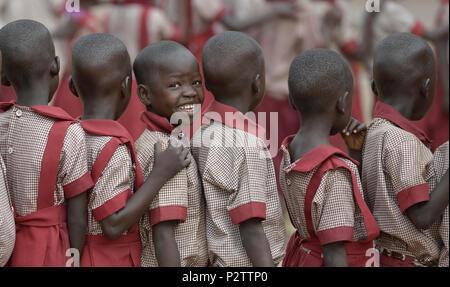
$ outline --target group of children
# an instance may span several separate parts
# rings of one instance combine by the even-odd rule
[[[0,29],[2,84],[13,87],[18,100],[0,103],[0,148],[2,171],[0,181],[0,264],[8,266],[72,266],[74,249],[79,253],[82,267],[154,267],[161,266],[206,267],[272,267],[369,266],[371,250],[379,250],[381,266],[448,266],[448,143],[431,154],[425,134],[411,123],[426,116],[433,102],[436,83],[436,63],[432,49],[424,40],[407,33],[389,36],[377,47],[374,58],[373,89],[379,98],[372,123],[367,127],[351,117],[354,88],[353,71],[341,55],[328,49],[311,49],[297,56],[291,64],[288,83],[290,106],[301,115],[302,124],[297,134],[287,137],[281,147],[280,184],[292,224],[297,229],[286,246],[285,227],[272,157],[265,142],[265,130],[246,114],[259,107],[265,95],[266,67],[262,48],[254,39],[240,32],[224,32],[210,38],[202,50],[201,66],[193,54],[180,43],[161,40],[142,49],[132,64],[127,48],[118,38],[109,34],[92,34],[81,37],[73,46],[68,88],[83,103],[83,116],[75,119],[61,108],[49,105],[59,84],[60,60],[56,55],[52,37],[45,26],[32,20],[17,20]],[[147,127],[136,141],[118,121],[129,105],[135,73],[137,95],[145,108],[136,124]],[[350,155],[330,145],[330,135],[342,134]],[[205,104],[204,86],[214,98]]]

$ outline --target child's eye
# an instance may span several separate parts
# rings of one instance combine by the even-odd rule
[[[177,82],[178,83],[173,83],[169,85],[169,88],[176,88],[181,87],[181,84]]]
[[[194,81],[193,84],[193,85],[197,86],[201,86],[202,85],[202,81],[200,80],[196,80],[198,81]]]

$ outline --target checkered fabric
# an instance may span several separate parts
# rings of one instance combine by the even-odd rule
[[[432,191],[443,177],[447,171],[449,167],[449,143],[448,141],[438,148],[435,152],[433,156],[433,163],[434,171],[436,176],[434,181],[432,181],[430,186]],[[441,225],[439,231],[443,245],[441,252],[439,263],[440,267],[449,267],[449,207],[447,207],[443,215]]]
[[[6,169],[3,160],[0,155],[0,267],[3,267],[7,262],[13,250],[15,241],[15,230],[14,213],[10,199],[6,179]]]
[[[283,259],[285,252],[285,232],[280,200],[278,195],[274,169],[272,159],[264,142],[252,134],[236,129],[231,128],[219,122],[214,122],[203,126],[200,133],[196,133],[192,141],[192,150],[201,174],[206,201],[207,211],[206,215],[207,225],[207,233],[210,263],[214,266],[227,267],[247,267],[252,265],[243,246],[238,224],[252,218],[263,218],[262,223],[270,248],[275,266]]]
[[[157,267],[158,263],[156,258],[152,236],[152,226],[164,221],[175,220],[179,222],[174,229],[175,238],[180,254],[181,266],[186,267],[204,267],[208,266],[206,233],[205,228],[205,204],[200,180],[196,163],[192,160],[190,165],[185,169],[181,171],[171,179],[162,187],[152,203],[148,214],[145,215],[140,222],[140,232],[142,243],[142,248],[141,265],[144,267]],[[174,137],[161,132],[153,132],[146,130],[136,142],[136,151],[138,159],[143,171],[145,179],[149,176],[153,168],[154,160],[154,144],[161,141],[163,150],[167,149],[170,140],[172,144],[183,144],[186,148],[190,144],[188,139],[184,138],[181,141]]]
[[[367,203],[379,225],[381,232],[376,244],[380,247],[414,257],[419,261],[428,263],[438,259],[440,251],[438,229],[439,223],[435,223],[429,230],[418,230],[405,213],[410,206],[429,199],[430,188],[427,182],[433,179],[434,173],[432,167],[432,153],[416,136],[400,128],[388,120],[376,117],[369,126],[366,140],[363,151],[362,181]]]
[[[35,212],[37,208],[38,187],[40,176],[41,164],[49,132],[55,120],[37,113],[28,107],[13,106],[8,110],[0,115],[0,153],[7,168],[6,172],[8,185],[11,194],[11,198],[18,216],[24,216]],[[64,187],[77,181],[88,173],[85,139],[85,132],[77,122],[69,126],[61,153],[55,192],[54,197],[54,205],[62,205],[65,201]]]
[[[98,217],[95,216],[96,212],[101,210],[107,203],[115,200],[125,192],[131,195],[134,190],[135,173],[131,156],[128,148],[124,145],[120,145],[115,152],[109,161],[94,187],[91,191],[89,196],[88,213],[88,235],[103,235],[102,228]],[[112,137],[104,136],[92,135],[88,133],[86,137],[87,154],[89,170],[91,170],[94,163],[102,150]],[[120,200],[122,205],[115,205],[117,209],[121,209],[125,207],[126,201]],[[118,211],[112,209],[109,216]],[[102,212],[102,217],[108,214]]]
[[[363,220],[362,214],[355,201],[353,191],[352,177],[348,170],[340,167],[339,169],[327,171],[324,175],[314,197],[311,211],[311,215],[314,229],[317,233],[338,228],[349,227],[353,229],[353,241],[359,241],[367,238],[367,235]],[[304,210],[306,192],[311,179],[319,167],[309,172],[303,173],[291,169],[298,161],[292,163],[288,149],[282,145],[283,158],[280,171],[280,183],[287,205],[293,226],[297,229],[300,237],[306,239],[312,237],[308,233]],[[362,195],[362,189],[357,166],[349,160],[338,155],[337,157],[349,166],[356,177]],[[339,237],[333,238],[333,232],[330,232],[326,239],[327,243],[338,242],[343,240]]]

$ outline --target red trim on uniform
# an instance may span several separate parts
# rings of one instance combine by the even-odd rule
[[[245,132],[250,133],[264,140],[265,136],[265,129],[249,118],[244,115],[239,111],[235,108],[221,103],[217,101],[213,100],[209,106],[205,109],[204,114],[204,118],[211,120],[218,121],[233,129],[239,129]],[[208,114],[209,113],[216,113],[221,116],[218,118]],[[239,124],[236,123],[238,120]]]
[[[432,142],[428,137],[425,132],[420,129],[413,123],[407,119],[402,115],[393,107],[380,101],[378,101],[375,106],[373,118],[382,118],[388,120],[398,126],[402,129],[416,136],[420,140],[424,143],[430,145]]]
[[[253,218],[259,218],[265,220],[266,218],[266,204],[262,202],[250,202],[242,205],[229,211],[229,214],[233,224],[235,225],[239,225],[241,223]]]
[[[76,180],[64,186],[63,186],[65,197],[66,199],[70,199],[77,196],[90,189],[94,186],[94,182],[93,182],[89,172],[86,172],[85,174]]]
[[[356,165],[359,166],[359,162],[358,162],[351,158],[341,150],[335,147],[327,145],[323,145],[312,150],[305,155],[294,163],[284,169],[284,171],[289,172],[293,170],[300,172],[309,172],[313,170],[334,155],[338,155],[343,157],[351,161]],[[292,135],[283,140],[282,146],[288,149],[290,144],[295,136],[296,135]]]
[[[342,227],[338,227],[320,231],[317,231],[316,234],[322,246],[325,245],[332,243],[339,242],[353,242],[354,227],[342,226]]]
[[[129,198],[132,196],[132,192],[129,189],[122,192],[106,202],[103,205],[92,210],[92,213],[96,221],[101,222],[101,221],[115,213],[125,207]]]
[[[131,139],[131,136],[125,127],[118,122],[113,120],[99,119],[93,119],[91,120],[85,120],[81,122],[81,127],[87,132],[96,135],[104,136],[108,136],[122,138]]]
[[[168,119],[164,117],[158,115],[151,112],[146,111],[144,112],[143,112],[141,116],[141,120],[146,124],[148,130],[156,132],[159,132],[167,134],[171,134],[174,129],[173,125],[171,125]]]
[[[169,221],[186,221],[187,217],[187,207],[183,206],[163,206],[150,210],[149,215],[149,220],[150,226],[152,226],[162,222]]]
[[[111,139],[103,148],[97,157],[94,163],[91,168],[91,176],[94,183],[97,183],[98,180],[101,176],[104,170],[114,154],[118,148],[121,144],[120,140],[116,138],[111,138]]]
[[[401,209],[402,213],[405,214],[406,210],[417,203],[429,201],[430,197],[429,192],[430,194],[430,187],[428,183],[423,184],[419,185],[403,190],[397,194],[397,199]]]
[[[140,25],[140,35],[139,39],[140,43],[140,50],[144,49],[145,48],[150,44],[151,38],[149,34],[149,32],[147,28],[148,26],[148,17],[152,9],[153,8],[149,5],[143,5],[143,9],[141,14]]]
[[[423,24],[419,21],[416,21],[413,27],[410,32],[413,34],[414,34],[421,37],[423,36],[425,32],[425,28]]]
[[[352,39],[347,42],[339,47],[340,50],[343,54],[348,55],[354,54],[358,49],[358,43],[356,39]]]
[[[9,108],[15,104],[15,101],[12,101],[8,102],[0,102],[0,111],[1,113],[5,112],[10,109]]]

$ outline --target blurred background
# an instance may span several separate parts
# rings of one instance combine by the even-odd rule
[[[381,0],[377,1],[357,0],[78,0],[0,0],[0,27],[16,19],[32,19],[45,24],[53,35],[57,54],[61,61],[60,86],[51,104],[62,107],[74,117],[78,117],[83,113],[80,100],[71,94],[67,84],[71,73],[71,49],[78,38],[90,33],[111,33],[123,41],[127,46],[132,62],[141,49],[152,43],[162,40],[178,41],[190,49],[201,63],[201,49],[208,39],[221,31],[234,30],[246,32],[260,43],[264,51],[266,62],[266,97],[256,112],[278,112],[277,131],[270,131],[270,119],[267,114],[267,135],[271,137],[270,144],[279,146],[286,136],[296,133],[301,123],[300,116],[289,107],[287,82],[290,63],[301,52],[314,48],[327,48],[336,50],[346,57],[352,67],[355,81],[353,105],[353,116],[361,122],[370,123],[376,98],[371,89],[371,61],[374,49],[379,41],[390,34],[401,32],[413,33],[429,41],[436,52],[439,79],[435,102],[428,116],[415,124],[427,133],[433,142],[433,150],[447,140],[449,135],[448,52],[449,0]],[[134,83],[132,101],[120,121],[136,139],[145,128],[139,119],[140,113],[145,108],[138,100]],[[1,86],[0,101],[14,100],[15,96],[12,88]],[[377,2],[380,6],[380,13],[367,13],[366,2]],[[331,138],[332,144],[346,151],[345,145],[339,135]],[[278,172],[281,159],[279,155],[274,155],[274,164]],[[211,101],[211,95],[207,94],[204,107]]]

